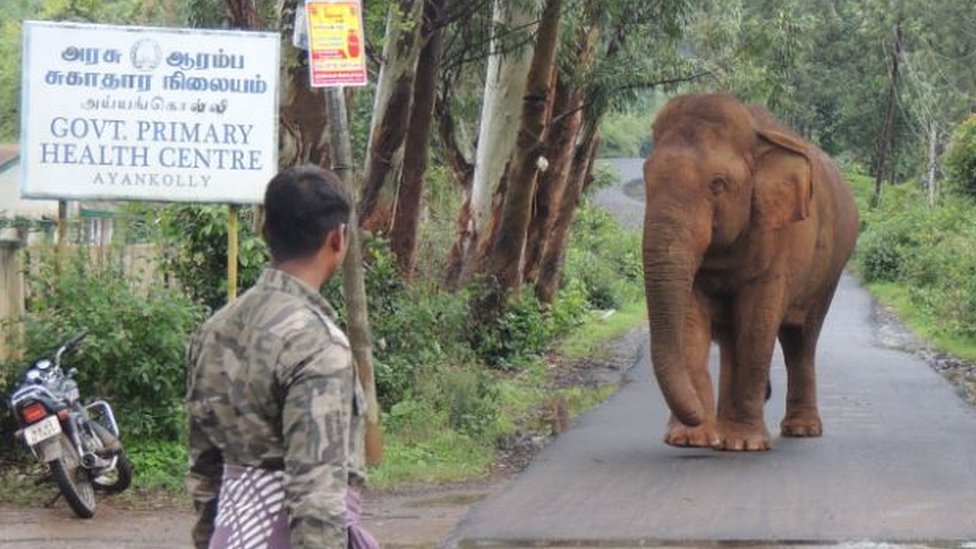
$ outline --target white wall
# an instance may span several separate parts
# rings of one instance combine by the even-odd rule
[[[15,161],[0,172],[0,218],[4,217],[9,218],[20,216],[36,219],[45,216],[56,219],[58,212],[58,201],[52,200],[20,199],[20,162]]]

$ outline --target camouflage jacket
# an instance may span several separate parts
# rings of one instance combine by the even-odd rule
[[[213,531],[224,463],[285,470],[285,493],[293,548],[346,547],[346,483],[364,481],[364,458],[365,400],[354,371],[348,340],[335,323],[335,312],[326,300],[300,280],[279,270],[266,269],[255,286],[211,317],[195,334],[187,351],[190,470],[188,484],[199,517],[192,534],[196,547],[207,547]]]

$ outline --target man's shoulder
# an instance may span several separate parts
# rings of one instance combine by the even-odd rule
[[[283,342],[310,341],[328,341],[348,348],[348,340],[332,319],[314,303],[288,292],[273,288],[255,287],[248,297],[246,302],[241,303],[243,316],[247,316],[249,322]]]

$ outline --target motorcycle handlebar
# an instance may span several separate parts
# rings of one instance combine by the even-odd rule
[[[56,354],[56,357],[59,361],[62,355],[76,348],[89,333],[87,329],[83,329],[73,336],[73,337],[63,344]]]

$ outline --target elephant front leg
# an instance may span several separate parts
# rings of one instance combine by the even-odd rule
[[[695,447],[708,448],[716,446],[719,442],[715,413],[715,401],[711,377],[708,370],[708,361],[711,342],[711,320],[703,299],[697,295],[693,298],[685,323],[685,352],[692,383],[706,413],[706,417],[702,424],[695,427],[690,427],[682,423],[673,415],[669,420],[665,437],[665,442],[670,445],[680,447]]]
[[[737,312],[729,332],[719,337],[722,348],[722,374],[718,418],[719,444],[714,447],[719,450],[738,451],[764,451],[772,448],[771,439],[763,417],[763,410],[769,373],[769,367],[775,342],[775,319],[759,319],[749,310]]]

